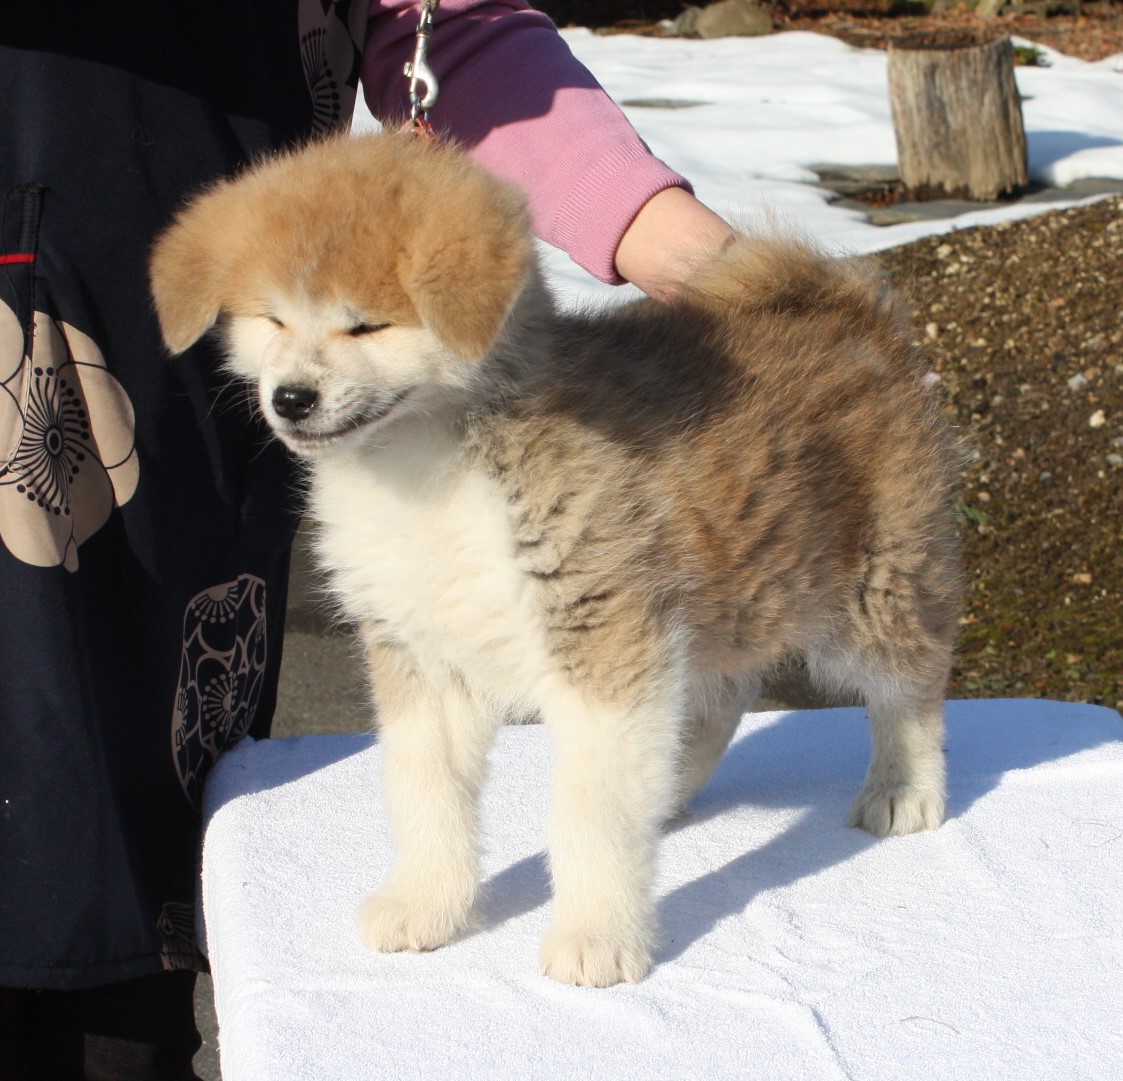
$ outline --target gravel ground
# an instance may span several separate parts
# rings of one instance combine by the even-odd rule
[[[929,33],[935,28],[992,33],[999,31],[1050,47],[1070,56],[1093,62],[1123,51],[1123,5],[1111,0],[1084,0],[1077,15],[1073,0],[1049,0],[1050,15],[1026,11],[1006,14],[991,20],[978,19],[966,5],[933,1],[931,14],[919,14],[924,5],[908,0],[793,0],[771,4],[773,19],[778,29],[810,30],[830,34],[860,47],[885,48],[890,38],[917,33]],[[916,14],[901,14],[913,10]]]
[[[1073,57],[1092,61],[1123,52],[1123,4],[1115,0],[1030,0],[1010,7],[1005,14],[990,20],[978,19],[969,5],[951,0],[759,0],[778,30],[806,30],[832,35],[860,47],[885,48],[891,37],[930,32],[936,28],[992,33],[996,30],[1048,46]],[[688,6],[707,6],[705,0],[640,0],[538,0],[533,4],[550,15],[559,26],[582,26],[609,33],[620,32],[662,35],[667,27]]]
[[[947,390],[949,416],[960,431],[971,462],[964,480],[961,509],[968,591],[951,694],[960,697],[1033,696],[1123,706],[1123,322],[1123,200],[1116,198],[1011,224],[959,231],[882,253],[877,260],[916,304],[915,325]]]

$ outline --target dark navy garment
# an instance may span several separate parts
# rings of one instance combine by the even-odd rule
[[[222,749],[246,733],[267,735],[280,659],[289,547],[299,512],[296,478],[285,453],[252,415],[244,390],[230,386],[210,345],[171,359],[161,345],[146,282],[150,243],[186,195],[259,154],[346,120],[358,65],[362,13],[329,0],[170,0],[164,3],[19,4],[0,18],[0,877],[0,987],[75,988],[125,980],[165,968],[199,967],[193,930],[199,798],[204,772]]]

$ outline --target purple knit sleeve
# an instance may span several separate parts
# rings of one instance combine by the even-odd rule
[[[440,98],[429,119],[438,131],[451,133],[482,164],[519,187],[527,194],[535,231],[604,282],[621,283],[613,262],[619,241],[644,203],[660,190],[674,186],[691,187],[685,179],[655,157],[591,74],[573,56],[549,19],[518,0],[441,0],[430,45],[429,60],[440,84]],[[372,0],[362,67],[363,90],[372,113],[389,124],[409,115],[408,82],[402,74],[403,65],[412,55],[418,12],[417,0]]]

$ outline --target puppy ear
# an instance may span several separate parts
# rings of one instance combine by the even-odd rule
[[[472,362],[483,358],[496,342],[505,321],[529,276],[532,252],[527,215],[521,197],[489,177],[468,176],[448,211],[419,222],[400,269],[403,288],[424,323],[452,353]]]
[[[215,325],[221,310],[221,286],[229,259],[224,244],[222,187],[201,195],[180,212],[172,224],[157,240],[150,259],[149,269],[151,288],[162,336],[170,351],[177,354],[186,350]]]

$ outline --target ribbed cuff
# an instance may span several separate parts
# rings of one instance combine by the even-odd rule
[[[615,253],[623,236],[647,201],[669,187],[682,187],[692,192],[693,188],[686,179],[653,156],[641,145],[610,147],[587,167],[555,214],[546,241],[568,252],[574,260],[598,279],[609,284],[624,284],[615,267]]]

